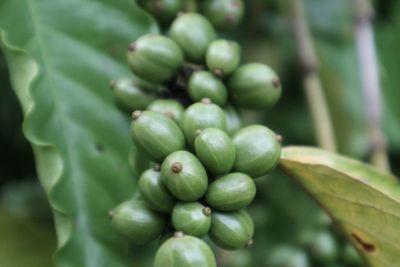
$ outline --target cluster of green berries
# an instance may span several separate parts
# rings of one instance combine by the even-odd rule
[[[139,4],[159,21],[161,25],[169,25],[175,18],[179,12],[198,12],[205,16],[213,25],[215,27],[220,30],[228,30],[237,26],[240,22],[244,14],[244,4],[242,0],[202,0],[198,1],[194,0],[138,0]]]
[[[270,173],[278,164],[281,152],[280,137],[264,125],[253,125],[242,128],[236,107],[258,110],[273,106],[281,96],[281,85],[275,72],[267,65],[256,63],[240,65],[240,46],[235,42],[219,39],[212,24],[202,15],[195,13],[185,13],[178,16],[172,23],[167,36],[156,34],[142,36],[128,47],[128,63],[137,78],[117,80],[111,83],[113,91],[119,103],[132,112],[131,135],[140,155],[149,158],[153,164],[141,174],[138,185],[141,198],[122,203],[111,212],[112,222],[115,229],[135,243],[144,244],[158,239],[170,225],[176,234],[161,245],[155,257],[155,267],[214,267],[216,263],[211,248],[200,239],[208,235],[217,246],[229,250],[239,249],[252,244],[254,229],[253,221],[246,209],[256,196],[256,187],[253,179]]]

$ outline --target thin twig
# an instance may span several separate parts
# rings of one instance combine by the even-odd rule
[[[371,145],[371,161],[373,165],[383,170],[389,171],[390,169],[387,153],[387,146],[385,137],[381,128],[382,113],[381,104],[381,91],[379,79],[373,29],[371,24],[371,20],[373,16],[373,10],[368,0],[353,0],[355,11],[355,19],[356,43],[358,58],[360,69],[360,76],[365,107],[365,111],[368,127],[369,137]]]
[[[319,63],[317,58],[309,29],[306,21],[303,0],[292,0],[292,13],[294,33],[297,43],[298,52],[304,73],[303,76],[303,85],[311,113],[319,146],[330,151],[336,151],[336,142],[332,124],[326,100],[319,75]]]

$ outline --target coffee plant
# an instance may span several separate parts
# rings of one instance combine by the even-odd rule
[[[366,0],[341,1],[282,0],[138,0],[109,2],[104,0],[39,1],[3,0],[0,4],[0,43],[12,86],[22,107],[24,116],[23,133],[31,144],[36,164],[35,168],[42,188],[32,178],[0,184],[0,234],[4,236],[5,243],[0,242],[0,266],[123,267],[246,267],[255,266],[278,267],[383,267],[400,265],[399,233],[396,229],[400,216],[400,188],[397,178],[390,173],[398,169],[393,159],[399,152],[394,114],[388,119],[381,114],[396,109],[393,81],[386,94],[381,95],[371,23],[372,5]],[[396,7],[400,15],[400,5],[394,1],[374,2],[378,16],[393,18],[389,7]],[[389,40],[395,30],[381,26],[378,37]],[[384,66],[397,66],[391,57],[383,53]],[[287,145],[292,143],[316,144],[322,148]],[[382,120],[389,121],[390,130],[381,129]],[[305,99],[292,88],[304,88]],[[293,65],[296,53],[301,66]],[[371,161],[371,165],[347,156]],[[57,245],[52,263],[49,256]],[[380,106],[380,97],[384,98],[386,106]],[[31,250],[22,258],[21,251]]]

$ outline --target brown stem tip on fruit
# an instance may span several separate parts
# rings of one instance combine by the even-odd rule
[[[251,247],[254,243],[253,239],[251,239],[246,242],[246,247]]]
[[[168,111],[164,113],[165,115],[166,116],[171,119],[174,119],[174,114],[171,112]]]
[[[182,231],[178,231],[174,233],[174,237],[175,237],[179,238],[184,237],[184,233]]]
[[[206,104],[210,104],[213,102],[208,98],[203,98],[201,101],[201,103]]]
[[[133,52],[136,48],[136,44],[133,42],[134,43],[130,43],[128,46],[128,50],[129,52]]]
[[[282,136],[278,134],[277,136],[276,134],[276,140],[280,143],[282,144],[283,140],[283,137]]]
[[[202,210],[204,214],[204,215],[208,216],[211,215],[212,211],[210,207],[204,207]]]
[[[156,164],[153,166],[153,170],[158,172],[161,171],[161,167],[160,164]]]
[[[176,162],[172,164],[171,167],[171,171],[175,173],[178,173],[182,171],[183,167],[181,163],[180,162]]]
[[[215,69],[213,72],[213,74],[217,77],[221,79],[224,77],[224,72],[220,69]]]
[[[272,82],[273,86],[276,88],[280,87],[281,85],[281,83],[279,79],[274,79]]]
[[[196,136],[200,135],[203,130],[201,129],[197,129],[195,132],[195,136]]]
[[[139,110],[137,110],[133,112],[132,115],[132,120],[137,120],[140,116],[142,112]]]
[[[108,217],[111,221],[113,218],[113,210],[109,210],[108,213]]]
[[[114,89],[114,88],[116,84],[116,80],[110,80],[109,84],[110,88],[110,89]]]

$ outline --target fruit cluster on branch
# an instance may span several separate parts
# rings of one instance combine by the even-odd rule
[[[200,7],[205,16],[194,12],[179,13],[190,1],[159,1],[143,1],[143,6],[158,18],[164,26],[171,22],[166,34],[146,34],[129,45],[127,54],[129,65],[135,77],[111,81],[111,88],[119,105],[132,113],[131,135],[140,157],[149,158],[148,169],[141,174],[138,185],[140,194],[139,198],[122,203],[110,213],[114,228],[135,243],[141,244],[153,241],[169,232],[176,232],[161,245],[155,257],[155,267],[192,266],[216,266],[214,255],[209,247],[201,238],[208,235],[217,246],[230,251],[252,245],[255,224],[245,208],[253,201],[256,194],[254,179],[270,173],[279,162],[281,150],[281,137],[264,125],[250,125],[242,127],[238,109],[264,110],[275,105],[281,96],[281,84],[277,75],[269,66],[259,63],[241,64],[240,46],[236,42],[218,38],[215,28],[224,29],[237,25],[243,13],[243,2],[236,0],[222,1],[218,0],[202,1]]]

